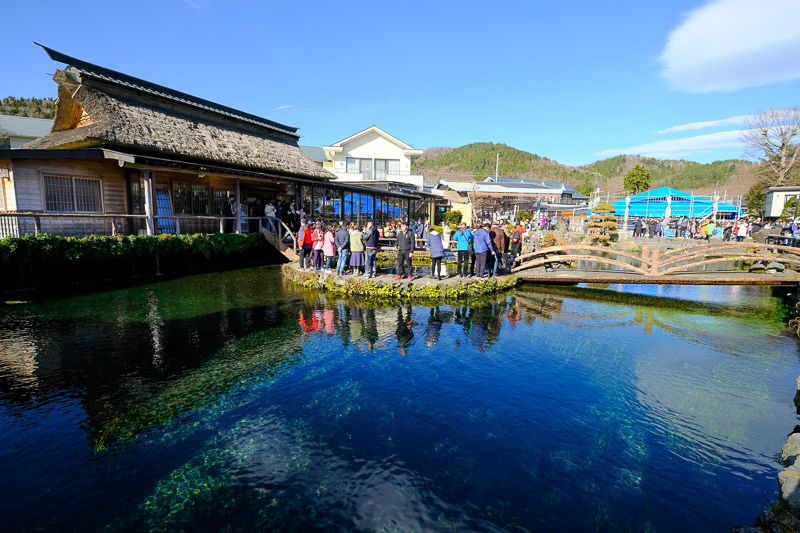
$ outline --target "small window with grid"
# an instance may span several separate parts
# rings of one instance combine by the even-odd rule
[[[101,180],[92,179],[45,175],[43,179],[46,211],[90,213],[103,213]]]

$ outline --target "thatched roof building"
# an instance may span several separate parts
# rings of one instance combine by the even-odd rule
[[[52,132],[17,149],[0,149],[0,236],[43,232],[65,235],[136,233],[256,232],[265,226],[283,235],[297,231],[302,213],[330,224],[342,220],[364,224],[368,219],[378,223],[393,219],[432,215],[434,203],[423,191],[385,190],[334,181],[335,176],[310,159],[298,145],[297,129],[67,56],[43,46],[51,59],[68,66],[54,74],[60,96]],[[276,216],[266,214],[269,202],[274,203]]]
[[[298,146],[297,128],[293,128],[70,57],[43,46],[51,59],[69,65],[63,70],[59,69],[54,76],[58,89],[59,98],[56,119],[51,133],[26,145],[26,149],[77,148],[101,147],[120,150],[138,155],[173,156],[267,171],[272,174],[325,180],[333,178],[331,174],[309,159]]]

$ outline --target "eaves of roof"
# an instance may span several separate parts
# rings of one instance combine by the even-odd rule
[[[297,128],[288,126],[203,99],[100,66],[92,64],[56,51],[38,43],[35,43],[44,49],[52,60],[67,64],[70,70],[84,77],[92,78],[128,88],[167,100],[214,113],[253,124],[283,133],[299,139]]]

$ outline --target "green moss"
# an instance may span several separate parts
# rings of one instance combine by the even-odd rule
[[[518,282],[517,277],[512,275],[492,278],[484,281],[459,282],[458,284],[441,284],[429,283],[422,285],[413,285],[389,283],[376,280],[350,279],[343,283],[337,283],[333,277],[319,277],[313,272],[301,272],[296,270],[292,264],[282,266],[283,276],[293,285],[307,289],[322,290],[328,294],[359,299],[383,301],[451,301],[496,294],[513,288]]]

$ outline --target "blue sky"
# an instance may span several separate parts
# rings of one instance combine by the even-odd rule
[[[232,0],[80,1],[69,3],[33,1],[4,5],[5,54],[0,96],[56,96],[51,74],[58,68],[33,40],[72,56],[299,128],[304,145],[332,144],[374,124],[418,148],[461,145],[481,141],[505,143],[574,166],[622,153],[706,161],[741,157],[738,135],[743,116],[765,109],[797,106],[800,93],[800,0],[632,1],[348,2]]]

